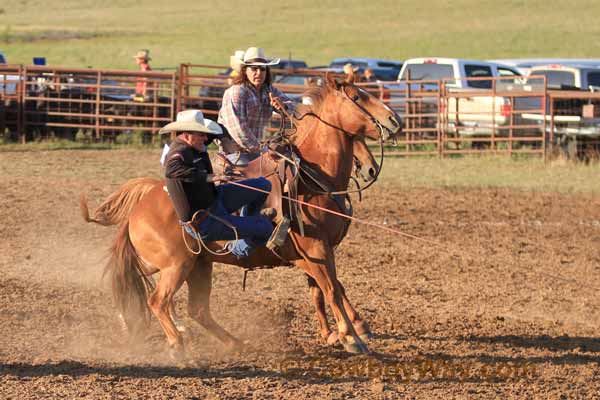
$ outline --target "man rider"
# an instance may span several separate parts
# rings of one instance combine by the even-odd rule
[[[256,245],[265,245],[271,249],[282,246],[285,240],[289,226],[289,220],[282,218],[278,225],[274,228],[269,218],[261,214],[261,208],[268,195],[264,193],[226,183],[232,176],[215,176],[207,151],[207,145],[214,139],[222,135],[222,128],[213,121],[205,119],[200,110],[186,110],[178,113],[176,121],[162,128],[159,133],[175,132],[177,136],[171,145],[164,162],[165,168],[166,185],[174,207],[179,219],[188,228],[191,221],[203,241],[210,242],[220,240],[234,240],[236,236],[233,227],[237,232],[238,240],[232,243],[230,248],[233,254],[239,257],[247,257]],[[267,179],[261,178],[243,180],[239,183],[269,192],[272,186]],[[244,216],[231,215],[245,205],[246,211]],[[275,210],[267,209],[269,214],[273,216]]]

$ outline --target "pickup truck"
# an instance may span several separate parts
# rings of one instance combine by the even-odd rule
[[[546,76],[548,92],[546,108],[546,115],[524,113],[522,117],[539,125],[541,130],[545,118],[546,122],[546,132],[554,134],[555,140],[569,156],[580,157],[582,152],[591,147],[596,151],[600,150],[600,93],[596,93],[600,88],[600,67],[552,64],[544,66],[536,66],[531,68],[528,76]],[[522,106],[522,108],[541,108],[540,99],[525,99],[520,100],[529,103]]]
[[[500,129],[509,124],[512,111],[512,105],[510,99],[502,96],[493,96],[489,93],[493,88],[493,79],[483,79],[490,78],[507,77],[496,84],[496,91],[517,90],[523,87],[520,83],[522,77],[516,69],[501,64],[482,61],[460,59],[429,57],[431,58],[414,58],[405,61],[398,77],[400,84],[394,88],[407,91],[406,80],[411,82],[411,90],[432,91],[441,90],[440,85],[444,85],[445,99],[441,106],[447,108],[438,110],[438,114],[447,118],[444,128],[447,133],[457,134],[461,136],[489,136],[495,128],[500,135]],[[427,80],[430,83],[418,85],[413,81]],[[433,102],[438,100],[432,97],[429,101],[434,107]],[[390,98],[390,102],[394,103],[394,99]]]

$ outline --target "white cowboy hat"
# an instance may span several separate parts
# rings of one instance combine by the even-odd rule
[[[174,132],[201,132],[218,136],[222,136],[223,132],[222,128],[214,121],[204,118],[203,113],[199,110],[195,110],[191,109],[182,111],[177,114],[176,121],[168,124],[159,130],[159,134]]]
[[[255,47],[251,47],[246,50],[243,57],[242,65],[249,66],[269,66],[279,64],[280,60],[279,58],[275,59],[268,59],[264,53],[264,49]]]
[[[234,55],[230,56],[230,67],[235,71],[239,72],[241,69],[241,65],[242,65],[245,52],[242,50],[239,50],[235,51]]]

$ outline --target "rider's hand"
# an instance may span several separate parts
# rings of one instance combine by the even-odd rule
[[[272,107],[278,111],[282,111],[282,107],[285,107],[279,97],[275,96],[274,96],[270,93],[269,92],[269,96],[270,102]]]
[[[215,183],[218,182],[225,182],[233,179],[234,177],[235,176],[218,175],[212,174],[208,174],[207,177],[207,182]]]

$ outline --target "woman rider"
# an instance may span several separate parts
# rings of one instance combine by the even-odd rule
[[[292,102],[277,89],[271,86],[272,78],[269,67],[279,63],[279,59],[270,59],[266,57],[262,48],[250,47],[245,51],[240,63],[241,67],[239,75],[234,78],[232,86],[225,91],[218,118],[218,122],[227,128],[228,134],[219,139],[220,143],[220,151],[225,154],[232,163],[239,165],[245,165],[260,155],[260,142],[265,128],[272,116],[273,109],[276,105],[277,98],[289,106]]]

